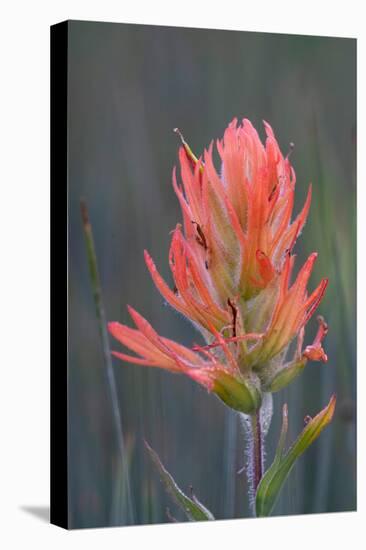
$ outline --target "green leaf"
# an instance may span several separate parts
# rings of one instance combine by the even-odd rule
[[[282,488],[290,473],[295,462],[305,451],[331,421],[334,413],[336,401],[335,395],[333,395],[328,404],[319,414],[309,421],[296,441],[288,451],[284,454],[284,448],[287,431],[287,406],[285,405],[283,411],[283,420],[280,438],[274,461],[262,478],[258,486],[256,496],[256,513],[257,517],[262,517],[270,515]]]
[[[213,520],[215,519],[211,512],[198,500],[192,492],[191,499],[180,489],[171,475],[165,468],[156,452],[155,452],[145,440],[145,445],[159,473],[166,490],[177,504],[184,512],[189,520],[190,521],[202,521]]]

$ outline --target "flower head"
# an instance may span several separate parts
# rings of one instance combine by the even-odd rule
[[[240,125],[235,118],[215,145],[221,160],[221,172],[217,172],[213,159],[213,142],[200,158],[196,158],[183,138],[179,153],[182,186],[178,184],[175,169],[173,173],[173,186],[182,210],[183,224],[178,224],[172,233],[169,262],[174,284],[172,289],[162,278],[149,254],[145,250],[145,261],[156,286],[166,301],[193,323],[203,336],[205,343],[190,349],[158,335],[147,321],[134,310],[129,308],[136,330],[117,323],[109,323],[110,333],[137,356],[114,352],[115,356],[133,363],[158,367],[185,374],[216,394],[231,407],[246,412],[251,412],[260,406],[262,391],[276,391],[289,383],[304,367],[308,359],[326,361],[327,357],[321,345],[328,328],[322,319],[313,344],[302,350],[305,326],[322,300],[328,281],[324,278],[312,292],[308,293],[307,286],[317,254],[311,254],[296,276],[292,277],[295,260],[292,250],[307,218],[311,200],[311,185],[302,210],[292,222],[295,187],[295,173],[287,156],[283,157],[270,126],[265,122],[266,141],[264,146],[250,121],[245,119]],[[290,342],[298,338],[294,357],[286,362]]]

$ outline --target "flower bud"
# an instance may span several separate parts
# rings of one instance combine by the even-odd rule
[[[245,379],[242,377],[234,376],[224,371],[219,371],[215,377],[212,390],[223,402],[231,408],[246,414],[250,414],[256,411],[261,406],[262,396],[260,390],[252,380]]]

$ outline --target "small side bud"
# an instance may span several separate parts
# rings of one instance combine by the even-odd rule
[[[268,380],[265,385],[265,391],[271,392],[273,393],[278,391],[285,387],[289,384],[301,373],[304,368],[306,364],[306,359],[300,359],[302,360],[293,361],[284,365],[275,373],[273,377]]]
[[[320,314],[317,319],[319,326],[316,336],[312,345],[307,346],[303,352],[303,356],[310,360],[314,361],[318,361],[327,362],[328,358],[322,346],[322,342],[328,332],[328,325]]]

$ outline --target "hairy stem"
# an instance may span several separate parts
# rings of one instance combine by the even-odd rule
[[[245,451],[246,461],[245,466],[248,482],[249,503],[252,509],[253,515],[255,515],[255,502],[257,489],[264,472],[264,460],[265,456],[264,443],[271,421],[273,409],[272,395],[266,392],[263,396],[262,404],[260,408],[256,410],[254,414],[240,414],[240,418],[245,431],[246,446]]]
[[[252,458],[251,462],[252,470],[252,475],[253,491],[255,496],[257,488],[262,477],[263,471],[263,443],[261,423],[260,416],[260,408],[251,417],[252,439]]]

